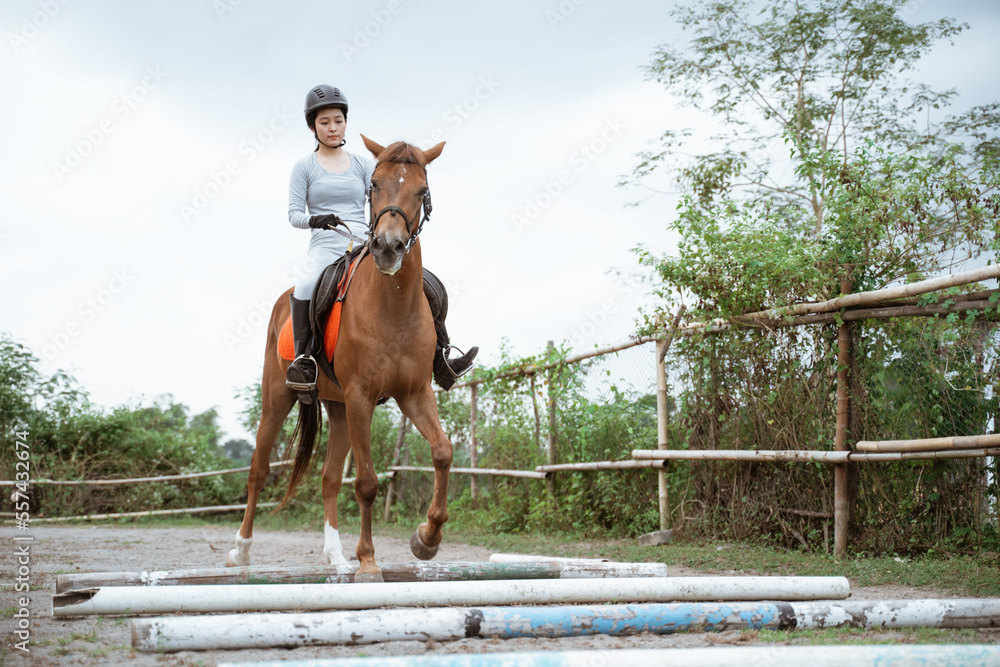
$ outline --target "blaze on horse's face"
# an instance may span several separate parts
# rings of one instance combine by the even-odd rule
[[[370,248],[375,264],[379,271],[387,275],[394,275],[401,267],[411,235],[417,232],[423,212],[424,197],[427,193],[426,165],[438,157],[443,149],[443,142],[425,151],[402,142],[383,147],[362,135],[363,142],[378,161],[371,182],[371,215],[377,218]],[[402,211],[403,216],[396,210],[384,211],[388,207],[394,207]]]

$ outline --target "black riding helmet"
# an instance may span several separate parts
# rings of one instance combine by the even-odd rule
[[[330,85],[322,84],[309,90],[306,98],[304,111],[306,122],[310,129],[314,131],[314,124],[317,113],[322,109],[332,107],[341,108],[346,120],[348,112],[348,102],[339,89]]]

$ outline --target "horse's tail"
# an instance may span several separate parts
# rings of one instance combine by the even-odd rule
[[[289,452],[292,446],[297,446],[293,470],[289,479],[288,488],[277,509],[283,509],[294,495],[295,491],[305,474],[308,470],[319,433],[319,429],[321,422],[321,404],[320,400],[314,400],[312,404],[307,405],[299,401],[299,416],[290,443]]]

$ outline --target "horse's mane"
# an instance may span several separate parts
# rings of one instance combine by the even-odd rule
[[[378,162],[381,164],[391,162],[416,164],[423,167],[427,166],[422,151],[412,145],[400,141],[392,144],[386,147],[379,156]]]

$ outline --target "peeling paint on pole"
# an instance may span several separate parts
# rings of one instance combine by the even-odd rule
[[[158,587],[112,587],[81,590],[52,596],[53,616],[272,611],[310,611],[340,609],[371,609],[387,606],[412,607],[434,607],[521,604],[601,604],[619,601],[636,603],[725,600],[796,600],[845,599],[849,593],[849,583],[845,577],[659,577],[624,579],[592,579],[584,586],[571,579],[448,582],[341,584],[213,585]]]
[[[142,652],[365,644],[398,640],[449,641],[465,638],[551,638],[588,635],[628,636],[641,633],[668,634],[679,632],[748,629],[792,630],[830,627],[889,628],[935,627],[939,628],[1000,627],[1000,599],[957,599],[953,600],[909,600],[830,602],[767,602],[693,603],[532,607],[500,607],[378,610],[287,614],[250,614],[136,619],[132,621],[133,648]]]
[[[456,581],[546,579],[667,577],[667,565],[660,563],[621,563],[573,561],[527,562],[440,562],[385,563],[381,567],[385,582]],[[82,589],[115,586],[174,586],[178,585],[352,583],[358,564],[278,567],[272,566],[253,566],[222,568],[205,568],[164,571],[81,573],[57,575],[56,593]]]

